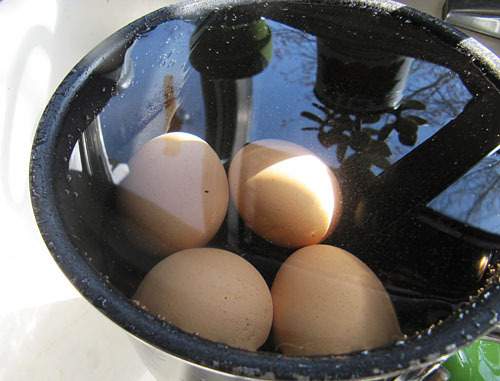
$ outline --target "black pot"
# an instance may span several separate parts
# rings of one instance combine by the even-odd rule
[[[82,59],[60,85],[43,114],[34,140],[30,169],[31,198],[39,229],[53,257],[72,283],[94,306],[146,346],[140,349],[155,376],[176,378],[365,379],[422,378],[452,353],[493,331],[499,322],[500,305],[499,257],[500,239],[497,232],[475,220],[460,217],[464,204],[448,192],[487,160],[500,144],[500,60],[477,42],[436,19],[392,1],[353,0],[237,1],[220,0],[178,4],[149,14],[112,35]],[[348,249],[366,262],[382,279],[393,300],[406,338],[388,347],[338,356],[289,357],[274,352],[271,342],[255,353],[213,342],[182,331],[138,307],[130,298],[143,276],[159,260],[129,243],[117,220],[114,198],[116,186],[126,173],[126,162],[137,147],[164,131],[165,122],[170,130],[179,129],[202,135],[226,163],[249,138],[273,137],[296,141],[317,152],[338,173],[344,197],[344,213],[337,231],[325,242]],[[398,88],[397,102],[363,111],[363,104],[342,101],[341,109],[323,99],[356,99],[352,91],[314,99],[314,88],[324,90],[338,82],[323,64],[321,76],[316,77],[316,39],[329,42],[328,49],[335,49],[335,41],[343,41],[342,54],[335,55],[334,68],[342,68],[342,83],[369,67],[374,77],[363,97],[371,100],[384,95],[368,91],[383,80],[388,90]],[[211,244],[233,250],[254,263],[270,284],[279,265],[291,251],[271,247],[238,222],[236,237],[227,220]],[[426,106],[421,99],[428,82],[441,76],[433,96],[445,89],[443,97],[455,88],[451,114],[444,118],[434,97]],[[413,71],[404,76],[407,93],[401,97],[401,83],[386,83],[401,77],[389,75],[399,67],[388,67],[400,58],[414,62]],[[212,41],[221,54],[214,57],[206,47]],[[369,63],[371,51],[375,61],[386,53],[391,58]],[[346,45],[354,53],[342,62]],[[226,50],[220,40],[237,41]],[[314,82],[328,77],[328,86]],[[210,65],[220,65],[224,70],[210,70]],[[262,119],[278,127],[263,126]],[[389,73],[385,80],[376,73]],[[432,71],[437,77],[425,77]]]

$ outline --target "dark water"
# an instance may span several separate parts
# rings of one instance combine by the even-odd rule
[[[219,155],[226,167],[236,152],[247,142],[272,137],[298,143],[314,152],[335,171],[342,187],[344,210],[339,227],[325,243],[342,247],[361,258],[382,279],[394,302],[403,331],[410,335],[446,318],[481,287],[488,272],[488,263],[497,263],[496,249],[500,247],[499,162],[496,148],[500,143],[500,95],[469,56],[447,45],[417,23],[403,17],[346,7],[312,14],[307,8],[287,11],[268,7],[246,10],[234,9],[162,23],[140,34],[120,57],[119,64],[109,70],[95,73],[82,90],[79,99],[92,105],[90,112],[77,110],[67,123],[80,119],[87,128],[69,157],[65,175],[57,184],[63,215],[73,238],[95,267],[129,297],[146,272],[158,259],[132,246],[117,223],[114,198],[116,186],[126,174],[126,164],[134,152],[147,141],[167,131],[188,131],[206,140]],[[234,251],[256,265],[270,285],[279,265],[294,250],[275,247],[253,234],[240,219],[228,218],[209,245]],[[248,27],[251,33],[241,33],[241,25]]]

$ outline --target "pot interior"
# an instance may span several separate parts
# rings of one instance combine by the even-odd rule
[[[143,277],[160,259],[131,242],[121,223],[116,203],[116,190],[127,175],[129,160],[142,145],[165,132],[181,131],[200,136],[215,150],[227,170],[236,152],[247,143],[260,139],[281,139],[302,145],[322,159],[337,176],[342,191],[343,211],[339,226],[324,243],[344,248],[364,261],[382,281],[391,298],[406,339],[392,347],[374,351],[382,355],[411,346],[420,346],[413,354],[423,363],[430,353],[445,354],[471,341],[497,321],[498,302],[499,194],[500,96],[496,74],[483,58],[461,44],[465,37],[431,18],[395,3],[274,1],[268,2],[242,2],[238,5],[188,4],[161,10],[136,22],[105,42],[80,63],[65,81],[68,102],[54,96],[39,129],[49,128],[52,114],[58,118],[53,154],[43,165],[50,166],[54,205],[64,227],[64,238],[123,303],[133,295]],[[208,246],[234,251],[252,263],[270,286],[282,262],[295,250],[276,246],[259,237],[238,217],[230,201],[227,216]],[[258,364],[259,356],[285,362],[270,338],[252,359]],[[384,360],[378,371],[391,371],[412,365],[409,356]],[[157,337],[145,335],[154,345],[185,358]],[[343,370],[344,375],[370,376],[374,368]],[[81,288],[82,274],[67,274]],[[94,299],[93,303],[114,318],[106,305]],[[160,329],[166,325],[152,318],[147,322]],[[136,319],[147,319],[137,306]],[[202,355],[195,361],[212,366]],[[54,250],[58,262],[65,255]],[[465,321],[474,314],[476,323]],[[128,329],[140,337],[143,332]],[[337,357],[330,364],[344,361]],[[227,363],[222,370],[231,370]]]

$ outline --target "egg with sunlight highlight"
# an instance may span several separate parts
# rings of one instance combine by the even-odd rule
[[[174,132],[161,135],[149,141],[138,150],[128,162],[129,174],[118,186],[117,204],[121,217],[121,222],[127,236],[132,242],[146,251],[161,256],[165,256],[180,250],[203,246],[213,238],[224,220],[227,210],[229,194],[226,172],[217,154],[203,139],[185,132]]]
[[[271,291],[274,306],[273,331],[276,348],[287,355],[320,355],[345,354],[355,351],[372,349],[391,344],[403,337],[392,302],[382,283],[366,264],[350,253],[337,247],[326,245],[312,245],[298,250],[285,260],[281,266],[274,280]]]
[[[312,152],[301,146],[291,142],[272,139],[266,139],[253,142],[243,147],[234,157],[229,168],[229,184],[231,197],[239,214],[246,224],[258,235],[268,241],[279,246],[293,248],[316,244],[325,240],[337,226],[341,213],[341,194],[339,185],[335,176],[327,165]]]

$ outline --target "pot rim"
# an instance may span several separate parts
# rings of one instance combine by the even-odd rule
[[[54,153],[58,138],[64,132],[62,128],[64,119],[70,108],[74,96],[104,60],[107,50],[114,45],[133,41],[139,32],[155,27],[165,21],[182,18],[186,13],[208,10],[228,5],[243,5],[253,3],[279,3],[283,0],[254,1],[250,0],[209,0],[201,2],[182,2],[155,11],[129,24],[111,36],[82,59],[61,83],[48,104],[39,123],[33,143],[30,165],[30,191],[33,210],[41,234],[51,254],[69,280],[83,296],[105,315],[132,335],[170,354],[205,367],[240,376],[291,379],[298,378],[327,379],[330,375],[338,379],[367,378],[384,376],[422,368],[426,365],[437,362],[487,333],[499,321],[500,305],[500,292],[490,292],[488,297],[478,298],[476,308],[463,311],[464,317],[435,327],[432,332],[428,331],[388,347],[341,356],[325,356],[293,357],[270,353],[246,351],[215,343],[185,332],[146,312],[112,286],[102,274],[98,274],[66,234],[63,222],[59,215],[54,194]],[[388,13],[395,17],[402,17],[410,20],[415,24],[424,26],[437,38],[475,58],[475,64],[487,75],[494,86],[500,89],[500,59],[479,43],[451,26],[427,14],[390,0],[294,0],[286,2],[297,4],[355,6]]]

